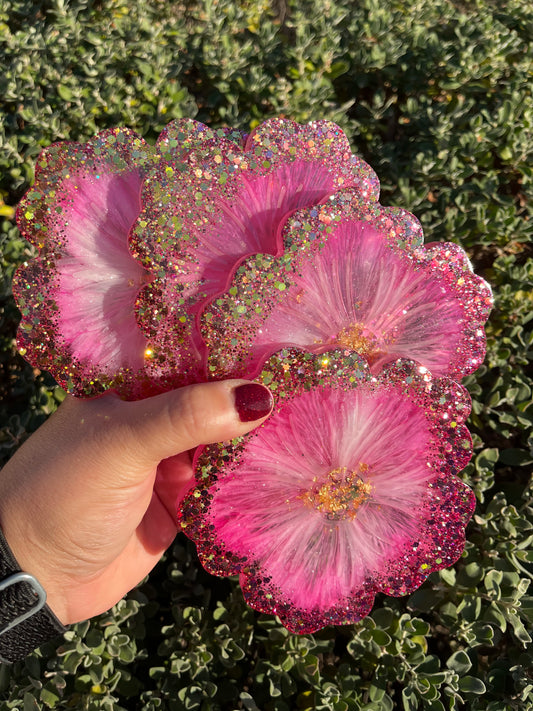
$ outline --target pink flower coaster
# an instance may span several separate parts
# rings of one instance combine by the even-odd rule
[[[175,372],[188,370],[188,359],[194,362],[203,345],[196,328],[196,315],[203,303],[225,289],[232,270],[241,259],[253,253],[261,252],[276,255],[281,252],[280,230],[287,216],[295,210],[322,202],[339,189],[351,188],[369,203],[376,202],[379,190],[377,177],[368,165],[352,154],[348,140],[337,125],[324,120],[302,125],[283,119],[273,119],[263,123],[246,139],[239,133],[213,132],[191,149],[185,159],[181,152],[174,156],[166,137],[167,154],[145,181],[142,194],[142,209],[132,232],[132,251],[152,275],[152,282],[142,293],[139,302],[139,321],[149,339],[154,365],[171,378]],[[180,127],[177,123],[173,133],[179,132]]]
[[[17,219],[21,232],[39,251],[37,258],[22,266],[17,273],[14,284],[14,294],[22,314],[18,338],[19,351],[34,365],[50,371],[64,388],[78,395],[93,395],[110,386],[137,394],[142,388],[143,355],[148,342],[136,325],[134,306],[139,289],[151,276],[129,253],[127,243],[129,230],[140,209],[139,193],[143,178],[155,159],[155,153],[139,136],[127,129],[112,129],[98,134],[86,144],[70,143],[55,144],[43,151],[37,162],[35,183],[18,206]]]
[[[484,280],[474,274],[465,252],[453,243],[434,243],[423,246],[422,230],[416,218],[404,210],[382,207],[376,202],[369,202],[356,193],[339,193],[323,204],[299,211],[289,218],[283,231],[284,253],[277,257],[261,254],[250,257],[239,266],[226,292],[207,305],[201,317],[201,332],[207,346],[209,374],[215,378],[252,376],[271,353],[288,346],[300,347],[319,352],[336,347],[351,349],[366,357],[375,373],[387,363],[400,357],[417,360],[435,375],[459,378],[474,371],[482,362],[485,351],[484,325],[492,304],[491,290]]]
[[[239,575],[245,599],[255,610],[278,615],[289,631],[309,633],[331,624],[349,624],[368,614],[378,591],[399,597],[416,589],[430,573],[450,565],[460,556],[464,543],[464,528],[474,510],[475,496],[455,475],[471,458],[471,438],[464,424],[471,408],[467,391],[453,380],[432,377],[426,368],[406,360],[393,363],[375,378],[364,359],[353,352],[331,351],[321,356],[289,348],[275,355],[264,365],[259,381],[270,387],[278,399],[271,417],[259,428],[235,441],[203,447],[195,455],[196,484],[179,506],[180,528],[196,543],[203,566],[214,575]]]

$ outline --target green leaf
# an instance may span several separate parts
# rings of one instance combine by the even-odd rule
[[[349,70],[350,66],[348,62],[342,61],[338,61],[333,63],[330,68],[328,73],[331,79],[335,79],[345,73]]]
[[[486,692],[486,688],[484,683],[479,678],[471,676],[464,676],[459,679],[459,690],[464,693],[469,694],[478,695],[482,694]]]
[[[503,572],[494,569],[489,571],[486,575],[484,579],[484,583],[485,587],[491,596],[495,599],[500,599],[501,593],[500,585],[503,579]]]
[[[447,661],[446,666],[450,669],[457,672],[459,675],[463,675],[471,669],[472,663],[470,659],[467,654],[463,650],[459,650],[450,656]]]
[[[40,700],[49,708],[55,708],[55,706],[59,700],[60,697],[56,694],[45,688],[40,690]]]
[[[385,629],[389,627],[392,623],[394,619],[394,615],[393,611],[387,608],[378,608],[372,611],[372,618],[375,622],[378,627]]]
[[[500,457],[500,462],[510,466],[527,466],[533,464],[533,457],[530,453],[520,449],[512,448],[501,450]]]
[[[448,569],[444,569],[439,571],[439,575],[444,582],[450,587],[454,587],[456,583],[456,571],[452,567]]]
[[[440,700],[435,700],[428,706],[426,708],[427,711],[446,711],[446,710],[443,704]]]
[[[24,702],[23,711],[40,711],[39,706],[33,694],[26,692],[24,694]]]
[[[511,150],[508,146],[506,146],[499,151],[502,160],[507,161],[511,160],[513,156],[513,154]]]
[[[418,699],[415,693],[411,688],[407,687],[402,690],[402,698],[404,706],[404,711],[417,711],[419,704]]]
[[[478,471],[483,471],[486,469],[492,469],[494,464],[498,461],[499,457],[499,450],[496,448],[486,448],[477,455],[475,459],[475,466]]]
[[[513,628],[513,632],[515,637],[525,646],[529,644],[532,640],[531,636],[526,629],[519,616],[515,613],[508,613],[507,618]]]
[[[260,710],[252,696],[246,692],[241,692],[240,697],[239,697],[243,704],[246,711],[260,711]]]
[[[66,101],[70,101],[73,97],[73,93],[72,92],[67,86],[63,85],[58,85],[57,90],[59,95],[62,99]]]
[[[426,612],[435,609],[439,598],[435,591],[429,588],[420,588],[413,593],[409,598],[407,604],[408,608],[414,610],[418,610],[422,612]]]
[[[383,630],[378,628],[372,631],[372,639],[380,646],[387,646],[392,641],[390,635]]]

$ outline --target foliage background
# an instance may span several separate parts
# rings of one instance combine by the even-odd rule
[[[14,337],[18,316],[9,291],[13,271],[30,253],[13,222],[13,208],[32,180],[34,162],[42,147],[58,140],[84,140],[105,127],[127,124],[152,141],[167,122],[183,115],[211,124],[251,128],[267,116],[289,116],[301,122],[322,117],[337,121],[350,137],[354,149],[374,167],[382,181],[382,202],[408,208],[422,220],[427,239],[460,242],[495,291],[496,303],[489,325],[486,364],[465,381],[475,401],[471,423],[476,454],[462,476],[475,490],[479,505],[468,529],[466,551],[454,568],[433,575],[410,598],[378,598],[372,615],[356,625],[303,636],[291,636],[275,620],[245,608],[236,581],[211,578],[199,567],[193,547],[181,536],[149,578],[110,613],[72,628],[59,648],[49,645],[13,667],[0,666],[0,709],[35,709],[267,711],[294,709],[442,711],[447,710],[521,711],[533,708],[532,598],[526,594],[532,573],[533,491],[530,475],[533,453],[530,367],[533,313],[532,195],[533,115],[533,7],[530,0],[257,0],[146,0],[142,3],[119,0],[0,0],[0,207],[2,264],[0,453],[5,460],[64,397],[48,375],[34,370],[15,353]]]

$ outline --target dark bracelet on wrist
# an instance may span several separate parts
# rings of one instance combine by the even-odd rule
[[[65,632],[65,628],[46,604],[46,593],[35,577],[21,570],[0,528],[0,662],[10,663],[23,659],[37,647]]]

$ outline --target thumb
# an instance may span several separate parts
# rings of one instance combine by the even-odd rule
[[[134,455],[137,466],[153,465],[164,459],[203,444],[231,439],[244,434],[261,423],[273,408],[273,399],[269,389],[260,384],[241,380],[228,380],[188,386],[140,401],[125,402],[113,397],[112,409],[106,413],[105,427],[109,433],[119,428],[122,442]]]

